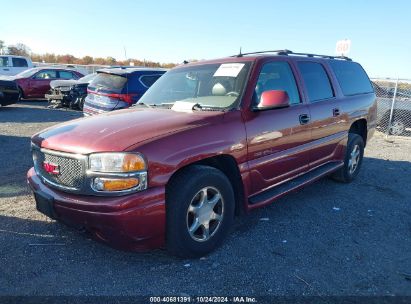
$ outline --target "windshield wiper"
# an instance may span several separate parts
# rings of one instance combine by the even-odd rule
[[[225,109],[220,107],[211,106],[207,105],[202,105],[198,103],[194,105],[192,109],[194,110],[203,111],[225,111]]]

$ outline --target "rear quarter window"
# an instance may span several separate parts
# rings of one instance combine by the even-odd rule
[[[360,64],[354,62],[346,61],[342,61],[337,60],[333,61],[330,61],[330,65],[338,81],[342,91],[345,96],[355,95],[360,94],[370,93],[374,91],[370,81],[366,73]]]

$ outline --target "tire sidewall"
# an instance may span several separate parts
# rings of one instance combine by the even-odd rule
[[[364,151],[364,142],[362,138],[362,137],[356,134],[349,134],[345,159],[344,164],[344,176],[347,181],[351,181],[355,179],[359,173],[360,171],[363,159]],[[356,145],[358,145],[360,149],[360,156],[359,161],[357,167],[353,173],[349,173],[349,162],[351,155],[351,153],[353,149]]]
[[[170,198],[173,200],[168,206],[170,208],[175,208],[169,215],[173,216],[168,218],[167,230],[171,229],[174,231],[167,231],[167,234],[173,233],[173,240],[168,239],[168,241],[177,242],[177,247],[185,249],[184,256],[199,256],[207,254],[219,245],[230,230],[234,215],[234,194],[229,181],[219,170],[213,169],[202,169],[207,172],[203,172],[194,176],[188,181],[184,185],[175,196]],[[223,218],[217,231],[209,240],[201,242],[193,240],[188,231],[186,220],[188,208],[193,198],[201,189],[206,187],[214,187],[219,191],[223,199],[224,205],[224,209]]]

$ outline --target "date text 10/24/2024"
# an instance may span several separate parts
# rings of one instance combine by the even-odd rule
[[[253,297],[233,296],[235,297],[213,296],[198,296],[194,297],[186,296],[154,296],[149,298],[150,303],[257,303],[257,299]]]

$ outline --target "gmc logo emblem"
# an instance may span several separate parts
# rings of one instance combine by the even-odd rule
[[[60,173],[59,165],[58,165],[44,161],[43,164],[43,168],[46,172],[50,174],[57,175]]]

